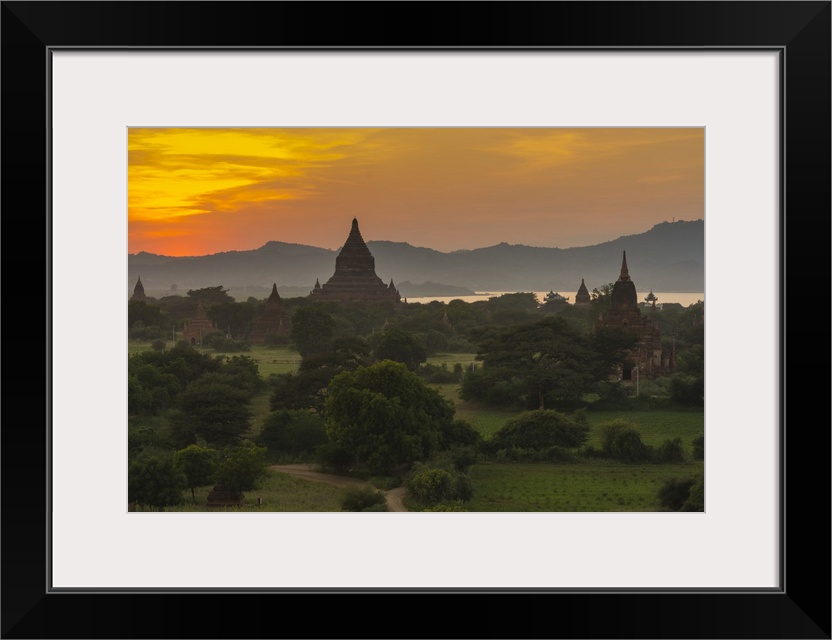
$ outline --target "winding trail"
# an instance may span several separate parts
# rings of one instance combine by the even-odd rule
[[[323,473],[316,471],[314,465],[306,464],[281,464],[269,466],[273,470],[306,480],[314,482],[319,482],[342,488],[350,486],[371,486],[369,482],[349,477]],[[392,512],[407,512],[402,502],[405,491],[404,487],[398,487],[391,490],[383,492],[387,502],[388,510]]]

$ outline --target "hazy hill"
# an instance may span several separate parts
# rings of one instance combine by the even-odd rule
[[[415,282],[420,295],[446,295],[444,285],[479,291],[555,290],[567,295],[576,292],[583,277],[589,290],[617,279],[623,251],[627,252],[629,271],[639,290],[686,292],[704,292],[704,220],[660,223],[644,233],[622,237],[598,245],[564,249],[502,244],[473,250],[462,250],[446,253],[398,242],[372,241],[367,243],[376,260],[376,272],[386,283],[392,278],[397,285],[407,282],[412,292]],[[160,256],[143,252],[128,255],[128,289],[130,293],[139,275],[146,290],[168,290],[173,283],[181,294],[190,289],[221,284],[229,289],[251,287],[294,287],[311,290],[317,278],[323,284],[333,273],[337,251],[302,245],[271,241],[257,250],[228,252],[196,257]],[[420,283],[441,283],[429,287]]]

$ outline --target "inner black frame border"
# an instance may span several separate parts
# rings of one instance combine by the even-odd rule
[[[829,290],[818,293],[816,274],[822,258],[824,284],[830,272],[830,2],[353,2],[2,2],[2,195],[7,233],[19,248],[21,238],[44,238],[43,252],[7,252],[2,263],[12,274],[25,273],[36,285],[10,289],[12,309],[23,308],[28,329],[43,327],[44,343],[40,361],[31,350],[41,348],[37,330],[30,332],[35,342],[18,356],[14,339],[6,361],[7,397],[44,409],[45,425],[15,416],[2,431],[2,565],[2,638],[231,637],[509,637],[640,638],[830,638],[830,437],[827,405],[821,425],[800,410],[829,397],[829,378],[810,373],[810,359],[828,355]],[[52,590],[48,572],[51,394],[51,243],[49,70],[52,50],[83,49],[248,50],[252,49],[403,50],[713,50],[770,50],[780,52],[781,78],[780,258],[781,536],[780,588],[772,590],[605,589],[441,590],[437,589],[171,590]],[[801,339],[787,361],[786,289],[792,310],[799,308]],[[380,623],[379,608],[392,605],[406,631],[402,634]],[[815,336],[804,361],[806,330],[821,318],[826,338]],[[320,607],[320,619],[300,621],[299,606]],[[794,401],[786,405],[786,370],[791,376]],[[786,448],[786,422],[790,416],[794,425]],[[448,615],[464,624],[444,627]]]

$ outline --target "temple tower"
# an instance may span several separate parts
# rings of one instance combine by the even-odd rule
[[[586,286],[583,278],[581,284],[576,294],[575,299],[575,306],[588,306],[591,302],[591,298]]]
[[[269,335],[281,336],[282,335],[288,335],[290,328],[290,322],[286,314],[276,287],[276,283],[273,283],[273,288],[269,297],[266,302],[265,310],[261,316],[255,319],[248,337],[249,342],[253,344],[261,344],[265,343]]]
[[[132,295],[130,300],[138,301],[142,301],[146,300],[146,297],[143,285],[139,276]]]
[[[357,219],[353,218],[350,234],[336,259],[335,274],[322,286],[316,280],[316,285],[310,295],[313,299],[344,302],[391,301],[397,303],[401,302],[401,298],[392,281],[387,286],[375,273],[375,261],[360,233]]]
[[[201,346],[203,337],[218,330],[209,318],[201,302],[197,307],[193,318],[184,322],[183,339],[195,346]]]
[[[675,368],[675,358],[663,349],[660,330],[649,317],[643,317],[639,309],[636,288],[630,276],[626,259],[626,252],[624,252],[621,269],[618,280],[614,284],[611,294],[611,306],[608,312],[598,319],[597,327],[617,328],[636,333],[638,342],[630,354],[634,366],[625,368],[620,371],[620,379],[626,381],[635,379],[634,374],[644,378],[650,378],[672,372]]]

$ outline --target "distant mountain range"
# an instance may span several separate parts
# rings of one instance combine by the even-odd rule
[[[502,244],[473,250],[461,250],[445,253],[404,243],[387,241],[368,241],[367,245],[375,258],[376,272],[386,283],[393,279],[403,296],[463,295],[465,291],[537,291],[552,290],[568,295],[577,291],[583,278],[589,290],[617,280],[623,252],[627,253],[629,272],[639,291],[704,292],[704,220],[659,223],[644,233],[626,236],[596,245],[564,249]],[[257,250],[227,252],[195,257],[169,257],[142,252],[128,255],[128,292],[132,291],[139,275],[148,294],[170,291],[173,284],[180,295],[189,289],[221,285],[230,290],[270,289],[275,282],[279,291],[294,295],[311,290],[317,278],[323,284],[332,276],[338,251],[271,240]]]

